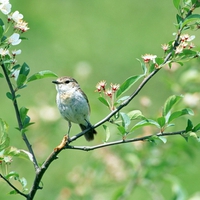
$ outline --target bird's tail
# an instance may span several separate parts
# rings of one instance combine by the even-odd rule
[[[87,141],[90,141],[94,139],[94,134],[98,134],[97,133],[95,129],[91,129],[83,135],[85,136],[85,137]],[[91,126],[89,126],[87,127],[81,124],[79,124],[80,127],[82,131],[83,131],[88,128]]]

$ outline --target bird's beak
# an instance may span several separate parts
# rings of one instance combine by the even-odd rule
[[[56,81],[52,81],[52,83],[57,84],[59,84],[59,82],[55,80]]]

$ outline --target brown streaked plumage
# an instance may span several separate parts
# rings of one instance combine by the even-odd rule
[[[62,116],[67,120],[69,125],[68,134],[69,134],[71,127],[71,122],[79,124],[80,127],[82,131],[90,127],[91,127],[91,125],[89,119],[90,111],[90,107],[88,99],[86,95],[81,89],[77,81],[74,79],[70,77],[65,76],[59,78],[55,81],[51,81],[56,85],[57,95],[56,100],[58,108]],[[98,133],[93,129],[92,129],[84,134],[87,141],[90,141],[94,139],[94,134]]]

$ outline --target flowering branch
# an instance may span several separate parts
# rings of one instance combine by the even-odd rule
[[[20,131],[22,131],[22,135],[22,137],[28,149],[31,154],[33,159],[33,162],[36,172],[38,168],[38,164],[34,153],[31,145],[29,142],[29,141],[26,135],[22,130],[23,130],[23,125],[21,119],[19,110],[17,101],[16,97],[15,92],[9,78],[7,73],[6,70],[4,63],[2,63],[1,66],[3,70],[7,82],[11,93],[13,98],[13,105],[15,110],[16,116],[18,123],[18,127]]]
[[[22,20],[24,16],[17,11],[10,14],[11,10],[11,6],[8,0],[0,1],[0,9],[4,14],[8,15],[8,22],[14,24],[14,33],[9,37],[5,37],[1,45],[5,47],[0,49],[0,64],[11,93],[7,93],[7,97],[12,100],[14,106],[18,124],[18,129],[20,130],[23,139],[31,155],[31,160],[35,168],[35,178],[31,188],[28,194],[25,194],[20,191],[13,185],[10,182],[7,178],[0,174],[0,177],[4,180],[19,194],[23,196],[28,200],[32,200],[35,196],[37,190],[42,189],[40,183],[45,173],[53,161],[56,160],[58,155],[62,150],[69,149],[88,151],[106,147],[120,144],[141,141],[150,141],[163,136],[182,135],[192,130],[200,129],[200,127],[193,127],[189,122],[186,130],[174,132],[165,132],[164,129],[165,123],[163,123],[164,117],[160,119],[159,123],[152,122],[161,128],[159,133],[141,137],[129,139],[126,139],[126,130],[123,130],[124,134],[121,140],[101,144],[93,146],[73,146],[69,144],[81,137],[88,131],[102,125],[106,122],[112,122],[111,118],[116,116],[120,111],[132,101],[149,81],[151,79],[158,73],[165,64],[173,62],[182,53],[188,42],[190,37],[185,36],[181,36],[182,32],[187,25],[187,18],[192,15],[192,13],[199,1],[191,7],[185,17],[180,17],[181,22],[177,31],[176,37],[173,43],[169,45],[163,45],[163,49],[165,53],[165,57],[158,62],[157,56],[148,54],[142,56],[144,63],[141,62],[145,72],[140,76],[134,77],[133,82],[141,77],[145,77],[135,91],[133,91],[131,95],[124,100],[117,104],[115,102],[115,97],[121,95],[116,91],[121,89],[118,84],[111,84],[111,89],[107,90],[105,88],[105,83],[103,80],[97,87],[98,93],[102,88],[107,100],[100,98],[103,103],[108,106],[111,111],[106,117],[98,122],[93,126],[70,138],[64,137],[60,145],[56,147],[46,160],[41,167],[38,164],[32,148],[26,136],[25,131],[27,126],[31,125],[30,120],[27,114],[28,109],[24,108],[19,109],[17,102],[17,97],[16,92],[26,86],[28,82],[38,79],[43,78],[45,73],[48,76],[53,74],[46,71],[43,73],[38,73],[28,78],[29,71],[30,71],[29,67],[25,64],[19,67],[13,65],[16,63],[15,56],[21,52],[21,50],[12,51],[12,55],[10,55],[9,50],[10,46],[17,45],[21,42],[20,33],[26,32],[29,29],[26,22]],[[146,73],[146,69],[150,62],[153,62],[153,68],[149,70],[149,74]],[[10,78],[14,78],[16,81],[16,89],[12,86]],[[170,109],[166,106],[164,114],[167,115]],[[197,57],[197,54],[192,53],[192,58]],[[178,98],[172,98],[173,102],[177,102]],[[189,48],[193,48],[194,44],[190,44]],[[144,120],[143,122],[149,123],[152,121]],[[183,112],[178,115],[183,115],[187,110]]]

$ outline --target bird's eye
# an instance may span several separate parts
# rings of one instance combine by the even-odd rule
[[[65,81],[66,85],[67,84],[71,82],[68,80]]]

